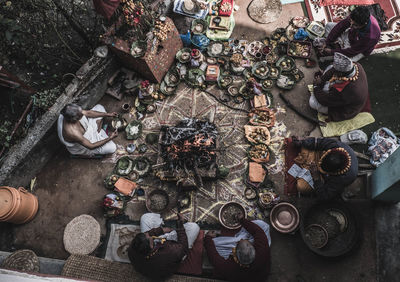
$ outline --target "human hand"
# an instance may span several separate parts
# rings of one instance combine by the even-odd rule
[[[314,164],[312,164],[309,169],[312,177],[314,179],[312,180],[317,180],[319,178],[319,174],[317,166]]]
[[[168,233],[173,231],[173,229],[169,227],[162,227],[162,229],[164,233]]]
[[[315,76],[313,82],[314,85],[318,85],[321,84],[322,80],[320,76]]]
[[[118,136],[118,131],[116,130],[113,132],[112,133],[110,136],[110,139],[113,139]]]
[[[177,213],[178,221],[182,223],[183,224],[185,220],[182,214],[181,213]]]
[[[118,117],[118,113],[114,112],[110,113],[107,113],[107,116],[110,117]]]
[[[321,51],[325,49],[327,45],[326,46],[326,42],[322,42],[320,46],[318,46],[318,50]]]
[[[332,49],[330,48],[325,47],[323,50],[324,53],[328,55],[331,55],[332,53]]]
[[[291,137],[292,139],[292,144],[296,147],[301,147],[301,142],[297,136],[293,136]]]
[[[215,230],[211,230],[207,232],[206,235],[207,236],[214,238],[217,236],[217,232]]]

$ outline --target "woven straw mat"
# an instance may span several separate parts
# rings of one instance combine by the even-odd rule
[[[93,252],[97,247],[99,245],[101,233],[100,230],[100,226],[96,219],[89,215],[80,215],[69,222],[65,228],[63,240],[64,244],[65,250],[71,254],[89,254]]]
[[[136,272],[131,264],[122,263],[110,261],[91,256],[83,255],[71,255],[67,260],[60,275],[77,279],[105,281],[110,282],[130,282],[134,281],[147,282],[153,281]],[[172,282],[195,282],[200,281],[209,282],[220,281],[218,280],[179,275],[174,275],[165,281]]]
[[[30,250],[26,249],[24,250],[19,250],[14,252],[5,259],[2,264],[1,267],[9,269],[12,269],[27,272],[39,272],[40,270],[40,265],[39,260],[35,253]]]

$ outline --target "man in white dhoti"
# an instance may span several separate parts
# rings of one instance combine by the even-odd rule
[[[83,155],[90,156],[100,154],[110,154],[116,151],[116,144],[111,140],[118,136],[117,131],[113,132],[110,137],[102,128],[102,121],[103,117],[113,117],[117,116],[117,113],[107,113],[102,105],[97,105],[90,110],[84,110],[79,106],[75,104],[68,104],[63,109],[58,119],[58,135],[60,140],[66,147],[69,152],[74,155]]]

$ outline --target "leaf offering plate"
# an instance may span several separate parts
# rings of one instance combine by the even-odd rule
[[[130,122],[125,129],[126,134],[126,138],[129,140],[134,140],[138,139],[141,135],[142,131],[142,126],[141,122],[135,120],[131,122]]]
[[[261,83],[262,88],[263,90],[267,90],[271,89],[274,85],[275,83],[274,81],[270,79],[265,79],[267,80],[263,80]]]
[[[207,28],[207,22],[201,19],[195,19],[192,21],[191,30],[193,34],[201,34],[205,33],[205,32]]]
[[[294,77],[296,82],[300,82],[299,81],[304,78],[304,73],[300,70],[297,68],[295,68],[291,71],[290,72]]]
[[[274,50],[270,52],[266,55],[266,60],[268,64],[274,64],[279,60],[279,56],[275,50]]]
[[[218,86],[223,89],[227,89],[233,82],[233,77],[231,76],[220,76],[219,80],[218,81]]]
[[[279,88],[288,90],[292,89],[295,85],[296,81],[293,75],[289,74],[281,74],[277,80],[276,86],[277,85]]]
[[[252,70],[252,74],[258,78],[261,79],[266,79],[268,76],[270,69],[266,62],[264,61],[260,62],[259,62],[253,65]]]
[[[235,97],[239,95],[240,94],[239,91],[239,87],[235,86],[229,86],[228,91],[229,95],[232,95],[230,96]]]
[[[188,63],[190,61],[191,57],[191,49],[189,48],[184,48],[180,50],[179,50],[176,55],[177,60],[181,63]]]
[[[221,56],[224,50],[224,44],[221,42],[216,41],[212,41],[207,47],[207,54],[211,57],[216,57]]]
[[[278,78],[281,72],[281,69],[279,67],[275,66],[270,66],[269,79],[273,79],[274,80]]]
[[[161,93],[162,93],[167,96],[169,96],[173,94],[174,94],[174,93],[176,89],[176,87],[170,86],[169,86],[164,82],[166,81],[162,81],[160,85],[160,89]]]
[[[280,67],[280,68],[282,72],[286,72],[290,71],[296,67],[294,59],[288,56],[283,56],[276,62],[276,66]]]

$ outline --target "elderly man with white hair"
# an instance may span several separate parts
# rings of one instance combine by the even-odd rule
[[[322,76],[316,75],[314,82],[314,91],[310,98],[309,103],[310,107],[321,113],[328,115],[330,121],[339,121],[351,119],[361,112],[365,105],[369,96],[367,77],[365,72],[361,64],[354,62],[346,56],[340,53],[335,53],[333,64],[327,67]]]
[[[205,237],[204,242],[208,257],[214,268],[214,273],[218,278],[233,281],[266,281],[270,268],[270,244],[271,240],[269,232],[269,225],[263,221],[259,220],[250,221],[242,217],[239,219],[242,225],[242,229],[233,236],[217,236],[215,231],[208,232]]]
[[[62,110],[58,120],[58,135],[60,140],[66,147],[69,152],[73,155],[89,156],[110,154],[116,152],[116,145],[112,140],[119,134],[115,131],[109,137],[107,134],[102,128],[102,119],[105,117],[113,117],[117,116],[117,113],[107,113],[102,105],[97,105],[90,110],[83,110],[79,105],[73,104],[67,104]]]

